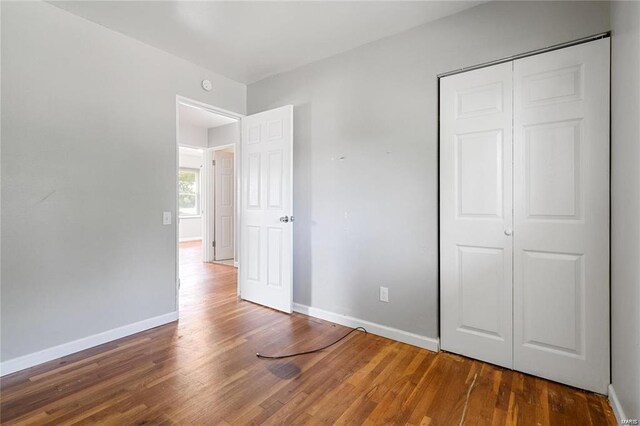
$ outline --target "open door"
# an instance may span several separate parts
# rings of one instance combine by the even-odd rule
[[[288,313],[292,313],[292,233],[293,229],[292,202],[292,178],[293,106],[286,106],[242,118],[241,169],[242,176],[241,183],[240,270],[240,288],[241,298]]]
[[[214,219],[215,223],[214,230],[215,237],[214,242],[214,257],[216,261],[234,259],[234,164],[234,153],[225,151],[215,151],[214,156],[214,184],[215,188]]]

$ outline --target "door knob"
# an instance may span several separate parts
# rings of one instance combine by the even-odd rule
[[[511,236],[512,234],[512,230],[510,229],[506,229],[505,228],[504,233],[507,236]]]
[[[284,216],[279,218],[280,222],[287,223],[289,222],[289,218],[288,216]]]

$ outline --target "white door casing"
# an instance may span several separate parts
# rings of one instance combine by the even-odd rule
[[[606,393],[609,381],[609,62],[609,38],[516,60],[514,66],[514,369],[597,392]]]
[[[241,148],[242,162],[240,249],[240,292],[243,299],[258,303],[288,313],[292,313],[292,237],[293,233],[292,210],[292,154],[293,132],[293,106],[286,106],[242,118],[242,144]]]
[[[441,348],[509,368],[512,364],[512,240],[511,236],[512,202],[512,63],[507,63],[442,78],[440,82],[440,193],[441,335]]]
[[[214,170],[214,196],[215,200],[214,207],[215,224],[214,228],[215,236],[215,245],[214,252],[215,260],[226,260],[234,258],[234,225],[235,207],[234,176],[234,153],[220,150],[214,151],[214,159],[215,163]]]

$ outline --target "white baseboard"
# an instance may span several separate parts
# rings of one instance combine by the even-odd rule
[[[608,385],[608,397],[618,424],[618,425],[622,425],[622,420],[627,418],[624,413],[623,409],[612,384]]]
[[[187,237],[185,238],[179,238],[179,242],[183,242],[198,241],[202,240],[202,237]]]
[[[306,315],[342,325],[350,327],[363,327],[370,333],[391,339],[436,352],[439,352],[439,339],[432,338],[404,331],[364,320],[344,315],[339,314],[321,309],[300,304],[294,302],[293,311]]]
[[[178,312],[176,311],[137,322],[73,341],[5,361],[0,363],[0,376],[2,376],[47,362],[74,353],[106,343],[178,320]]]

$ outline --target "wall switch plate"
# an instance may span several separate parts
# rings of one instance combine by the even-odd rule
[[[389,291],[387,287],[380,286],[380,301],[385,302],[389,302]]]
[[[172,221],[172,216],[171,212],[163,212],[163,225],[170,225]]]

